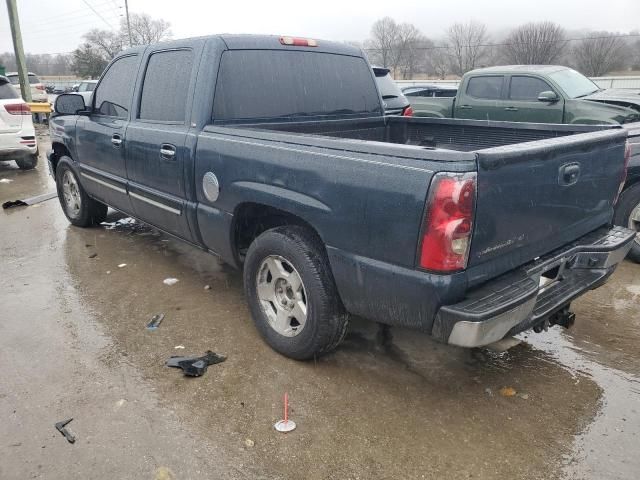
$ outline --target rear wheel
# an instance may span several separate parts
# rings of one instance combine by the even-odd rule
[[[61,205],[66,216],[73,225],[83,227],[87,227],[98,224],[104,221],[106,217],[108,206],[89,197],[81,186],[75,173],[64,159],[69,157],[62,157],[56,169],[56,182],[58,197]]]
[[[268,230],[255,239],[248,249],[244,267],[244,287],[254,323],[265,340],[272,348],[286,356],[300,360],[309,359],[334,349],[344,338],[348,322],[348,318],[338,294],[322,244],[318,238],[307,229],[296,225]]]
[[[615,224],[627,227],[638,232],[633,246],[629,254],[629,258],[640,264],[640,182],[623,191],[618,202],[614,219]]]
[[[23,170],[28,170],[32,169],[36,167],[38,162],[38,151],[34,154],[28,155],[22,158],[15,160],[18,167]]]

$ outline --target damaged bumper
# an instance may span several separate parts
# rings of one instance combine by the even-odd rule
[[[466,347],[477,347],[487,345],[510,335],[518,333],[540,324],[568,306],[571,301],[588,291],[602,285],[625,257],[633,244],[636,233],[621,226],[596,230],[567,246],[469,292],[464,300],[458,303],[441,307],[436,315],[432,335],[450,344]]]

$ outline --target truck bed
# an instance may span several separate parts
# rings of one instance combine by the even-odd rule
[[[424,147],[428,149],[442,149],[467,152],[576,134],[602,130],[606,126],[578,125],[531,124],[488,121],[397,117],[384,117],[357,119],[269,123],[242,125],[247,128],[291,133],[307,136],[311,135]]]

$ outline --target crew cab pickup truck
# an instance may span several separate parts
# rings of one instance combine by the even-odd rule
[[[620,124],[640,121],[640,92],[616,89],[604,90],[575,70],[560,66],[513,65],[477,69],[464,74],[455,98],[408,97],[416,116],[505,121],[568,124]]]
[[[220,35],[135,47],[118,55],[105,70],[87,107],[80,96],[69,94],[58,96],[51,124],[52,149],[48,155],[63,211],[73,225],[88,227],[104,221],[109,206],[133,216],[243,269],[245,295],[258,330],[273,349],[295,359],[308,359],[335,348],[344,337],[350,314],[389,324],[418,328],[449,344],[467,347],[483,346],[522,331],[571,324],[570,301],[605,282],[632,245],[636,232],[611,225],[615,203],[625,176],[626,129],[482,122],[386,116],[372,70],[360,50],[343,44],[289,37]]]

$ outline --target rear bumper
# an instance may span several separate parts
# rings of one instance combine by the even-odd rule
[[[436,315],[432,333],[437,338],[450,344],[466,347],[480,347],[497,341],[508,335],[518,333],[540,323],[568,305],[574,299],[604,283],[631,248],[636,232],[620,227],[599,229],[566,246],[514,271],[495,279],[468,293],[462,302],[441,307]]]
[[[37,141],[35,135],[35,131],[31,128],[26,128],[16,132],[4,133],[0,133],[0,160],[12,160],[16,158],[21,158],[28,155],[33,154],[37,151]]]

